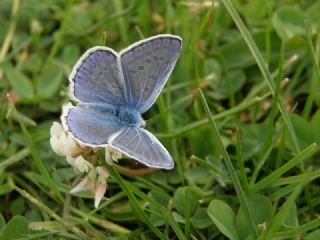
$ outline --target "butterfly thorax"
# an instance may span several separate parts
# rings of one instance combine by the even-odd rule
[[[120,122],[122,124],[125,126],[129,126],[133,127],[135,126],[139,126],[143,125],[144,120],[142,118],[140,113],[134,110],[122,107],[116,111],[116,115]]]

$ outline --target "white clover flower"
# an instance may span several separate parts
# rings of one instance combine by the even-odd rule
[[[66,156],[66,159],[67,161],[73,168],[76,173],[80,173],[89,172],[90,169],[92,169],[93,165],[85,159],[81,155],[77,157],[70,156]]]
[[[73,188],[70,192],[72,194],[82,191],[90,191],[95,194],[95,198],[94,205],[96,209],[99,205],[106,192],[107,186],[106,179],[110,176],[109,172],[107,168],[102,166],[100,166],[95,168],[91,168],[90,172],[88,174],[77,186]]]
[[[94,205],[96,209],[103,198],[107,188],[107,184],[106,181],[110,174],[107,168],[102,166],[96,167],[96,169],[98,175],[98,180],[95,189],[95,201]]]
[[[59,147],[60,151],[64,156],[68,156],[68,154],[66,154],[66,151],[68,151],[67,148],[66,143],[67,145],[67,138],[68,138],[66,133],[64,132],[62,132],[58,138],[59,140]],[[69,155],[71,156],[70,153]]]
[[[66,156],[73,156],[80,153],[78,152],[81,152],[81,148],[79,146],[72,137],[71,135],[67,135],[66,133],[62,133],[66,135],[66,138],[63,138],[63,144],[62,148],[65,155]]]
[[[57,122],[53,122],[53,123],[50,129],[50,135],[51,135],[50,139],[50,143],[51,147],[56,154],[60,156],[63,156],[63,153],[61,152],[60,145],[60,137],[63,132],[63,130],[62,125]]]
[[[66,156],[66,160],[69,164],[70,165],[74,168],[75,166],[75,162],[74,164],[75,158],[72,156]]]
[[[122,158],[122,153],[118,152],[120,151],[114,150],[111,152],[111,157],[113,161],[118,162],[118,160]]]
[[[105,160],[108,165],[112,165],[113,163],[112,159],[111,154],[108,147],[106,147],[105,150]]]
[[[110,174],[107,168],[103,166],[100,166],[96,167],[96,170],[98,174],[99,180],[100,181],[101,181],[105,182],[110,175]]]
[[[98,208],[99,205],[102,199],[103,198],[106,191],[107,185],[104,181],[104,183],[100,182],[99,181],[96,185],[95,190],[95,196],[94,207],[97,208]]]
[[[53,123],[50,129],[50,135],[52,136],[56,135],[54,136],[60,136],[63,131],[63,128],[61,124],[57,122],[53,122]]]
[[[57,155],[62,156],[72,156],[76,155],[80,153],[82,149],[81,148],[75,141],[72,136],[63,131],[62,125],[58,122],[54,122],[50,129],[50,135],[51,135],[50,139],[50,143],[53,150]]]
[[[59,143],[60,141],[60,150],[64,156],[73,156],[78,154],[81,152],[81,148],[80,147],[75,141],[72,136],[64,132],[60,135]]]
[[[60,149],[60,143],[59,139],[56,135],[52,135],[50,138],[50,144],[52,149],[56,154],[60,156],[64,156]]]
[[[118,161],[122,156],[122,154],[118,151],[114,149],[111,147],[106,147],[105,150],[105,160],[108,165],[112,165],[113,163],[113,161],[118,162]]]
[[[86,160],[83,156],[79,154],[83,152],[83,147],[75,141],[71,135],[64,131],[62,126],[59,122],[54,122],[50,129],[51,138],[50,136],[50,143],[52,148],[55,153],[61,156],[65,156],[67,161],[74,169],[76,173],[88,173],[79,183],[78,185],[73,188],[70,192],[72,194],[82,191],[91,191],[95,196],[94,205],[96,209],[98,207],[106,192],[107,188],[107,183],[106,181],[110,174],[107,168],[103,166],[99,166],[94,168],[92,164]],[[105,158],[107,163],[111,165],[113,161],[117,161],[121,158],[122,154],[118,151],[112,148],[108,147],[104,149],[106,153]]]
[[[86,172],[90,172],[88,171],[93,167],[91,163],[86,160],[81,156],[78,156],[73,162],[73,167],[77,169],[78,171],[82,173]]]
[[[87,176],[75,187],[69,192],[72,194],[82,191],[86,191],[88,190],[92,192],[96,191],[95,190],[96,184],[96,173],[95,169],[91,169],[91,170]]]

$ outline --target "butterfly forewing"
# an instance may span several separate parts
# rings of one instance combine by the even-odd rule
[[[144,41],[139,42],[124,50],[120,54],[121,65],[124,77],[125,87],[126,85],[127,102],[131,105],[130,107],[134,108],[141,113],[143,113],[148,110],[158,97],[168,78],[174,67],[180,52],[181,44],[181,39],[178,37],[170,35],[161,36],[150,38]]]
[[[71,94],[78,100],[83,103],[100,103],[116,105],[124,105],[124,85],[123,78],[118,61],[118,54],[111,49],[103,47],[94,47],[96,48],[89,49],[81,58],[75,66],[69,78],[71,83]]]

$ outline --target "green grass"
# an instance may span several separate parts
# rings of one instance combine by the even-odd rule
[[[319,169],[320,120],[319,19],[320,3],[314,1],[216,0],[213,5],[199,1],[139,1],[77,1],[3,0],[0,5],[0,90],[2,94],[0,116],[0,239],[178,239],[182,240],[230,239],[234,240],[257,239],[320,239],[320,200]],[[173,171],[150,170],[132,160],[124,159],[110,168],[106,197],[95,210],[93,195],[87,191],[71,195],[70,190],[83,176],[77,175],[63,157],[57,156],[50,147],[50,127],[53,121],[59,121],[62,104],[68,101],[67,77],[76,61],[86,49],[98,45],[105,45],[118,51],[139,40],[160,33],[172,33],[183,37],[183,47],[179,60],[165,88],[154,106],[143,116],[147,121],[146,128],[157,136],[175,159],[175,167]],[[99,164],[104,163],[102,151],[96,153]]]

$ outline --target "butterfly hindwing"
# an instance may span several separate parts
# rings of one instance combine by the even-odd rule
[[[66,104],[63,109],[63,113],[61,118],[64,128],[70,133],[81,143],[92,146],[107,146],[111,136],[121,130],[122,127],[114,116],[110,114],[106,114],[106,111],[104,111],[98,107],[90,105],[90,107],[86,106],[87,105],[79,106],[79,105],[75,107],[70,104]]]
[[[168,169],[172,169],[174,165],[173,161],[170,155],[166,149],[162,145],[158,140],[158,139],[145,129],[138,127],[125,128],[110,141],[111,146],[142,163],[150,167]]]

